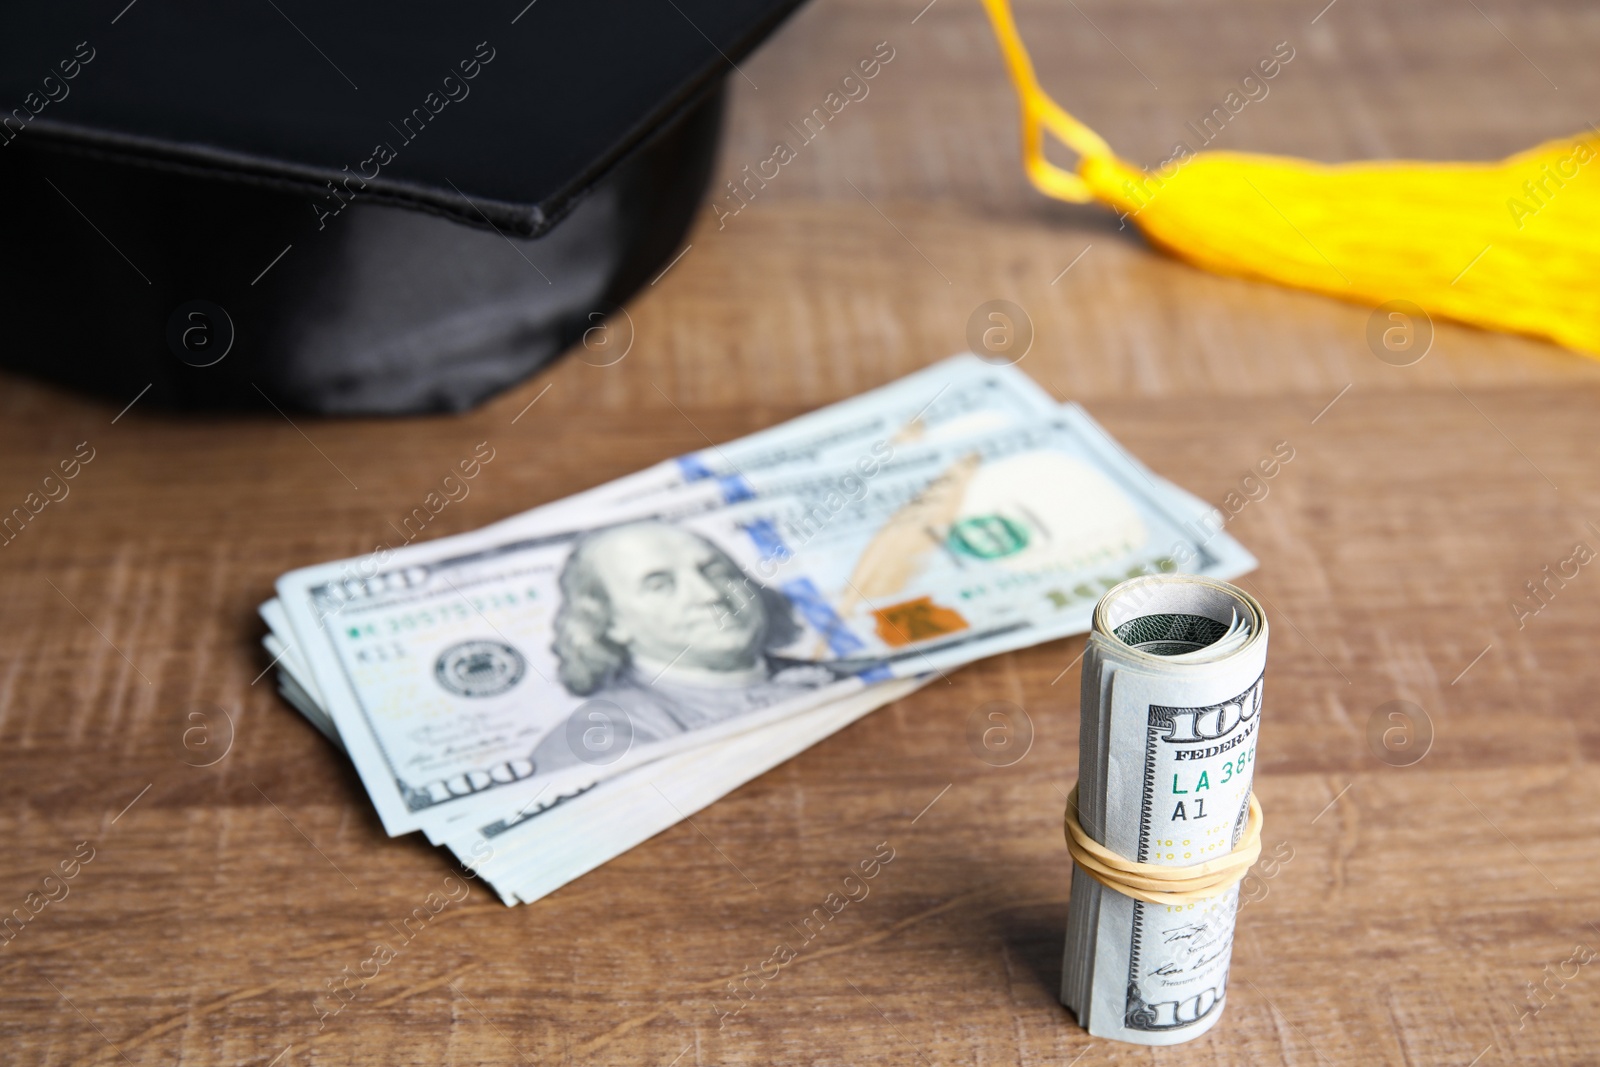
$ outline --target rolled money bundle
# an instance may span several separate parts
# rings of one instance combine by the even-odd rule
[[[1185,574],[1163,574],[1130,579],[1108,590],[1095,609],[1083,667],[1080,736],[1080,780],[1074,796],[1078,824],[1100,854],[1157,868],[1236,869],[1251,857],[1234,853],[1249,827],[1259,837],[1259,807],[1251,820],[1251,793],[1268,637],[1268,622],[1256,599],[1220,580]],[[1147,1045],[1177,1044],[1197,1037],[1217,1023],[1224,1007],[1238,894],[1237,878],[1218,892],[1147,893],[1142,900],[1101,883],[1080,860],[1074,865],[1060,999],[1092,1035]]]

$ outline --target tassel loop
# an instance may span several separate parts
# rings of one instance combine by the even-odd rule
[[[1089,203],[1101,199],[1083,177],[1051,163],[1044,155],[1043,135],[1046,130],[1076,152],[1082,161],[1115,159],[1108,143],[1094,131],[1060,107],[1039,85],[1031,60],[1022,42],[1007,0],[982,0],[1000,47],[1019,100],[1024,167],[1029,179],[1040,191],[1053,198],[1076,203]]]

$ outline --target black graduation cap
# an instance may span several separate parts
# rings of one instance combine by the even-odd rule
[[[361,414],[462,408],[531,373],[600,321],[674,255],[707,184],[717,142],[723,80],[799,0],[516,0],[482,3],[112,0],[105,3],[28,5],[9,12],[0,44],[0,194],[9,208],[0,253],[1,361],[12,368],[126,400],[150,384],[149,399],[177,406],[264,406]]]

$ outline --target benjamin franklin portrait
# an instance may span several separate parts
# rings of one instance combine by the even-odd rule
[[[554,650],[563,687],[588,701],[538,745],[532,757],[539,770],[551,770],[578,762],[611,763],[609,729],[621,725],[635,745],[703,728],[800,696],[841,676],[827,666],[785,659],[773,653],[801,635],[788,597],[751,579],[725,552],[698,535],[661,522],[644,521],[596,532],[581,539],[565,562],[559,581],[562,602],[554,620]]]

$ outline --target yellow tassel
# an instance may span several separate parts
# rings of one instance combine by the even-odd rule
[[[1102,138],[1058,106],[1039,86],[1006,0],[983,0],[1021,104],[1023,163],[1031,183],[1047,196],[1078,203],[1101,201],[1133,221],[1153,244],[1204,269],[1302,288],[1370,306],[1404,298],[1435,315],[1487,328],[1537,336],[1600,357],[1600,130],[1555,140],[1495,163],[1387,161],[1330,165],[1284,157],[1210,150],[1175,159],[1158,171],[1146,172],[1118,158]],[[1076,173],[1049,163],[1042,150],[1046,129],[1080,156]]]

